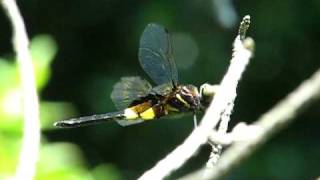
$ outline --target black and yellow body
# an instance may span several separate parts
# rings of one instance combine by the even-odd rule
[[[101,122],[114,120],[118,122],[121,126],[126,126],[139,123],[146,121],[158,119],[162,117],[167,116],[183,113],[190,112],[195,113],[198,109],[200,104],[199,94],[196,87],[191,85],[181,86],[176,87],[173,91],[168,91],[164,94],[157,94],[157,92],[150,91],[150,93],[143,97],[132,102],[128,107],[121,111],[113,112],[104,114],[88,116],[66,120],[59,121],[55,123],[55,126],[64,127],[78,127]],[[140,81],[141,79],[137,77],[131,77],[127,79],[123,79],[123,81]],[[126,83],[127,82],[122,82],[121,85]],[[129,89],[121,89],[126,91]]]
[[[134,119],[139,118],[143,120],[148,120],[160,118],[164,116],[170,115],[176,113],[191,112],[195,112],[198,108],[200,104],[199,94],[196,87],[190,85],[185,86],[180,86],[176,87],[170,91],[160,94],[155,93],[157,92],[150,93],[147,96],[132,102],[129,107],[125,109],[125,115],[127,119]]]
[[[149,82],[139,77],[124,77],[117,83],[115,85],[111,94],[111,99],[119,110],[119,111],[99,115],[95,115],[59,121],[55,123],[55,126],[62,127],[77,127],[90,124],[113,120],[117,121],[120,125],[125,126],[139,123],[160,118],[165,116],[189,112],[196,113],[201,107],[201,97],[196,86],[190,85],[179,85],[178,80],[178,75],[174,60],[173,60],[171,43],[168,31],[160,25],[153,24],[149,24],[145,29],[140,40],[139,57],[140,64],[145,71],[156,84],[153,88]]]

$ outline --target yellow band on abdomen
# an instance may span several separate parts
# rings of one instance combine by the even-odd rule
[[[153,109],[154,108],[150,108],[145,111],[141,113],[140,112],[140,117],[145,120],[151,120],[155,118],[155,113]]]

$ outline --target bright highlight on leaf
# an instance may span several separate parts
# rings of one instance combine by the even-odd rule
[[[30,48],[34,65],[34,68],[36,76],[36,84],[38,89],[39,89],[43,88],[46,84],[51,74],[50,68],[50,64],[55,56],[57,52],[57,46],[55,41],[51,36],[47,35],[39,35],[37,36],[31,40]]]
[[[22,112],[21,103],[21,94],[20,92],[16,90],[11,90],[13,91],[10,91],[5,95],[1,101],[1,106],[2,112],[0,113],[4,113],[10,116],[11,117],[21,117]]]

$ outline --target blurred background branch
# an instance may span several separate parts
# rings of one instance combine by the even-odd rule
[[[212,9],[214,16],[212,17],[216,18],[221,25],[226,28],[231,28],[235,26],[237,22],[238,18],[238,16],[233,3],[232,0],[212,0]]]
[[[20,153],[20,158],[18,166],[16,172],[16,179],[20,180],[21,179],[29,180],[33,179],[36,171],[36,164],[38,160],[39,153],[40,139],[40,129],[39,108],[38,99],[35,82],[34,72],[33,68],[31,55],[29,51],[29,41],[23,19],[16,4],[15,0],[1,0],[2,5],[12,25],[13,36],[12,39],[13,46],[16,53],[20,75],[22,92],[24,115],[24,131],[23,136],[22,147]]]

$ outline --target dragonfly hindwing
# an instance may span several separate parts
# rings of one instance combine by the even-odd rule
[[[119,82],[114,85],[113,90],[111,94],[111,98],[115,105],[119,110],[122,110],[128,107],[133,101],[145,96],[149,93],[152,88],[149,82],[140,78],[140,77],[136,76],[134,77],[123,77]]]

